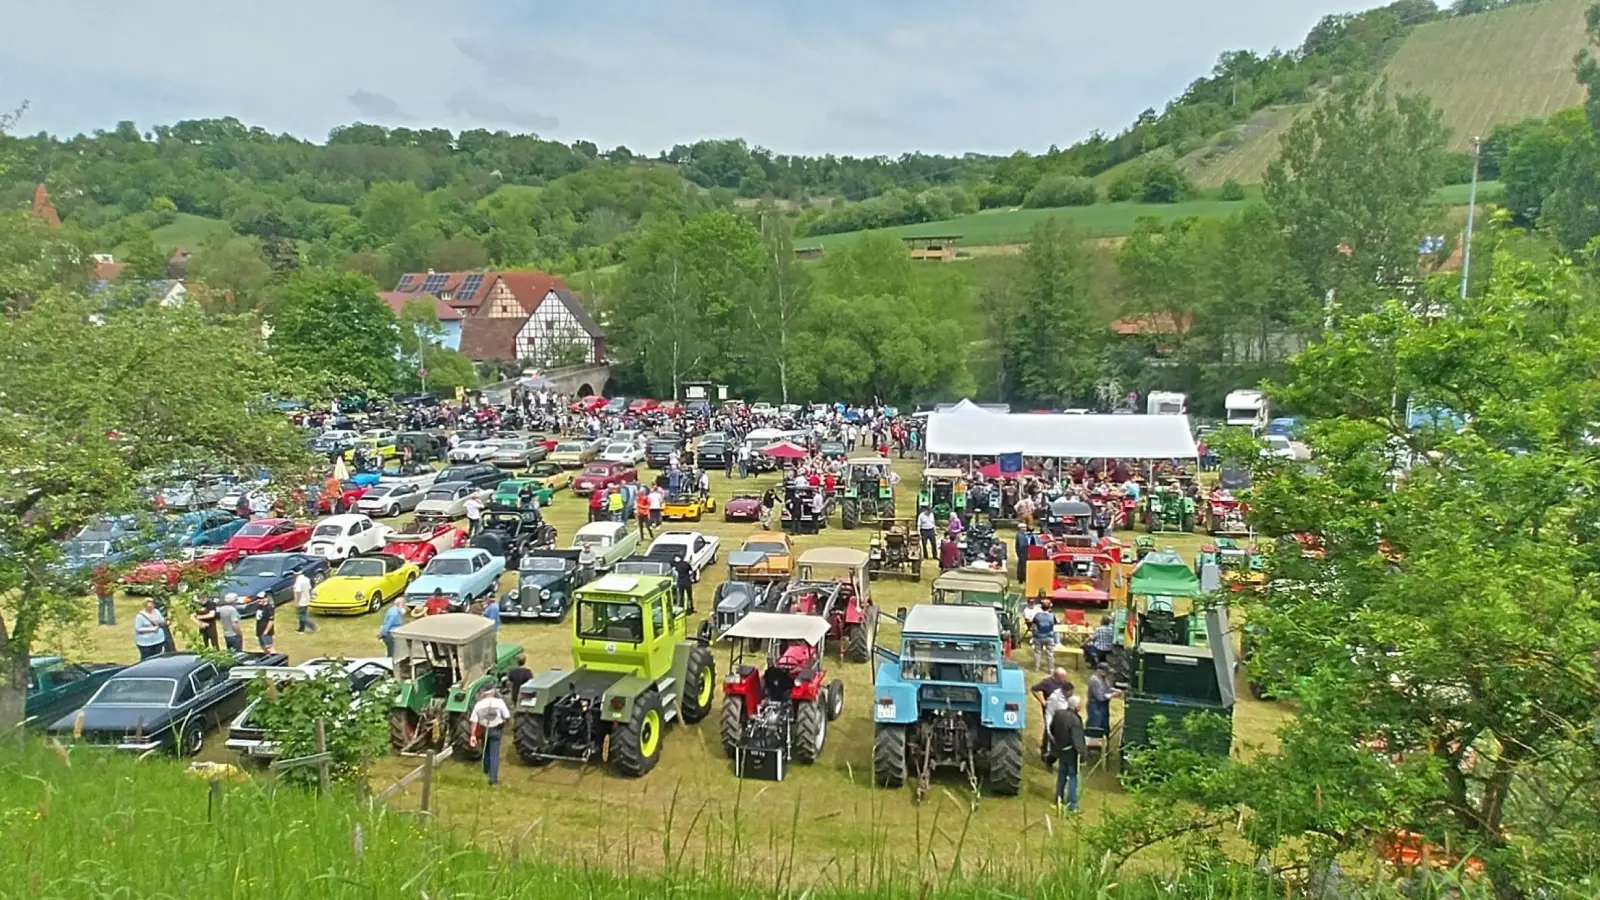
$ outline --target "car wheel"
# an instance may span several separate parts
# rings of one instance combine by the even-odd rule
[[[191,719],[184,727],[180,734],[176,746],[179,756],[192,757],[198,755],[204,744],[204,730],[203,723],[198,719]]]
[[[375,590],[369,601],[368,612],[377,612],[382,608],[383,600],[381,593]]]
[[[385,517],[396,517],[399,513],[398,505],[391,505],[385,512]]]

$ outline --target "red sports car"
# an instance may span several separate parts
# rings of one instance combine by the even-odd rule
[[[192,576],[206,578],[224,574],[240,556],[239,552],[221,549],[197,557],[191,560],[163,560],[142,562],[128,571],[119,579],[127,593],[134,594],[154,591],[158,584],[168,588],[176,587],[181,579]]]
[[[607,398],[600,395],[592,395],[581,398],[570,405],[573,411],[582,413],[595,412],[605,407],[608,402]]]
[[[615,485],[637,481],[637,471],[633,466],[612,462],[594,462],[588,464],[574,480],[572,485],[574,493],[580,496],[586,496],[598,490],[604,490]]]
[[[724,504],[724,521],[756,521],[760,518],[761,496],[757,494],[747,493],[737,493]]]
[[[239,555],[298,551],[306,545],[313,528],[312,524],[299,524],[291,520],[278,518],[269,518],[250,521],[223,545],[223,551],[234,551]]]
[[[354,510],[356,504],[365,494],[371,486],[358,484],[348,480],[341,483],[339,499],[341,512],[346,512]],[[333,511],[327,498],[318,493],[318,513],[329,514]]]
[[[672,400],[660,401],[655,411],[670,416],[675,416],[681,414],[684,408],[683,404],[677,401]]]
[[[644,414],[658,409],[660,404],[656,400],[648,398],[639,398],[632,401],[627,408],[628,412],[634,414]]]
[[[438,525],[429,530],[413,530],[415,522],[407,531],[391,535],[381,552],[400,557],[423,567],[439,552],[461,547],[465,542],[465,534],[460,528],[448,523]]]

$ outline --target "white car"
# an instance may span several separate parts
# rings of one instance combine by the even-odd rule
[[[435,484],[416,507],[417,517],[440,517],[454,520],[466,516],[466,504],[468,499],[475,498],[485,504],[494,493],[493,488],[480,488],[468,482],[455,481]]]
[[[699,580],[704,570],[716,564],[720,545],[719,538],[696,531],[666,531],[657,536],[644,555],[651,557],[671,559],[681,556],[688,560],[695,580]]]
[[[268,496],[265,490],[266,483],[258,480],[243,482],[235,482],[216,503],[216,508],[232,511],[237,509],[242,501],[253,508],[253,501],[260,497]]]
[[[645,456],[645,450],[643,446],[635,442],[621,441],[613,441],[606,446],[599,456],[599,460],[638,466],[644,462]]]
[[[236,666],[228,671],[229,680],[251,681],[260,676],[274,683],[313,680],[337,670],[347,678],[354,698],[353,703],[373,702],[388,703],[390,696],[387,689],[393,672],[393,662],[387,658],[368,658],[340,659],[322,657],[308,660],[296,666]],[[277,756],[277,745],[253,718],[259,703],[259,698],[251,700],[230,725],[225,745],[228,749],[247,757],[269,759]]]
[[[380,482],[362,495],[357,504],[358,511],[376,517],[394,517],[405,511],[412,511],[420,504],[426,493],[425,488],[413,483],[384,483]]]
[[[1269,435],[1264,438],[1266,446],[1261,455],[1266,458],[1296,459],[1296,453],[1289,438],[1281,435]]]
[[[457,463],[485,462],[493,459],[498,450],[498,442],[488,441],[463,441],[449,451],[448,458],[450,462]]]
[[[394,531],[391,527],[376,523],[366,514],[342,514],[328,517],[317,523],[306,548],[306,552],[332,560],[339,560],[380,550]]]

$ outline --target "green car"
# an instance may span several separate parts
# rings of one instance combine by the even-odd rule
[[[27,724],[49,725],[83,706],[110,677],[125,668],[124,664],[108,663],[72,663],[58,656],[31,657],[24,718]]]
[[[540,484],[537,479],[506,479],[499,483],[491,500],[491,508],[518,509],[523,488],[531,486],[539,508],[544,508],[551,503],[554,491],[550,488]]]

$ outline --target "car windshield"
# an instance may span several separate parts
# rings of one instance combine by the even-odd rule
[[[580,604],[577,628],[579,638],[638,644],[643,641],[643,612],[640,606],[630,603],[588,601]]]
[[[606,449],[606,453],[611,454],[616,454],[621,455],[629,453],[631,449],[631,445],[627,443],[619,443],[609,444]]]
[[[115,704],[170,706],[178,684],[174,679],[158,678],[116,678],[107,682],[89,703],[92,705]]]
[[[455,499],[457,497],[459,489],[446,489],[444,490],[433,490],[428,492],[425,499],[429,500],[448,501]]]
[[[669,452],[677,448],[677,441],[673,440],[658,440],[650,442],[649,449],[653,452]]]
[[[920,639],[907,640],[901,658],[902,677],[909,679],[960,682],[995,683],[998,679],[998,645],[984,642]]]
[[[385,566],[381,560],[371,559],[351,559],[343,563],[338,569],[336,574],[341,577],[352,577],[356,578],[377,577],[384,574]]]
[[[584,444],[576,442],[564,442],[556,445],[555,452],[562,453],[577,453],[582,452],[585,448]]]
[[[503,451],[517,452],[527,449],[527,444],[523,442],[507,442],[500,445],[500,450]]]
[[[610,535],[589,533],[591,534],[579,534],[575,536],[574,541],[575,545],[581,547],[604,547],[610,543]]]
[[[437,558],[429,562],[424,571],[424,575],[437,576],[457,576],[471,574],[473,570],[472,560],[466,558]]]
[[[788,553],[788,549],[780,542],[747,542],[744,546],[744,550],[750,552],[759,552],[771,555],[783,556]]]
[[[596,476],[605,476],[610,474],[609,468],[602,466],[588,466],[583,471],[583,475]]]
[[[565,567],[566,563],[564,559],[556,557],[526,557],[521,561],[520,570],[526,572],[561,572]]]
[[[345,530],[343,526],[338,524],[324,524],[316,527],[313,537],[337,537],[343,535]]]
[[[257,522],[248,524],[242,527],[238,533],[240,536],[249,537],[258,537],[270,534],[274,526],[273,524]]]
[[[245,557],[236,564],[234,571],[234,577],[277,577],[278,571],[278,561],[264,557]]]

